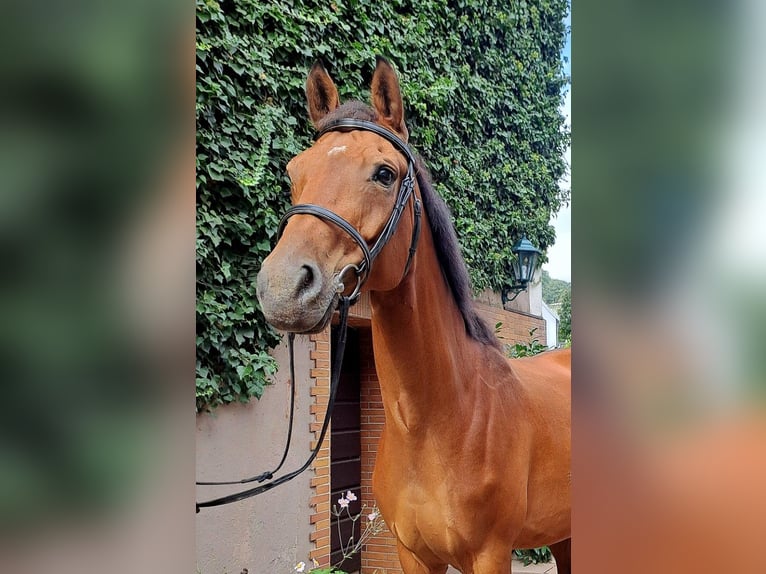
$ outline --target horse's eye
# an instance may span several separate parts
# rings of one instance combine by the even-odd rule
[[[377,182],[384,186],[388,187],[395,181],[396,177],[394,173],[390,168],[384,166],[380,166],[376,171],[372,179]]]

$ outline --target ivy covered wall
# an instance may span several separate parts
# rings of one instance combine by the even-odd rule
[[[288,160],[311,143],[312,130],[306,112],[304,85],[310,65],[321,57],[338,87],[341,99],[369,100],[369,85],[377,54],[385,57],[398,69],[412,145],[430,167],[437,189],[450,205],[476,291],[489,288],[499,290],[511,280],[511,247],[523,232],[544,251],[555,239],[549,219],[569,197],[557,185],[566,168],[562,155],[569,139],[559,107],[566,82],[560,57],[565,38],[566,0],[521,0],[510,3],[498,0],[336,0],[328,1],[197,0],[197,409],[260,396],[275,365],[268,353],[279,337],[264,321],[255,296],[254,281],[261,262],[272,247],[279,218],[288,205],[289,186],[283,171]]]

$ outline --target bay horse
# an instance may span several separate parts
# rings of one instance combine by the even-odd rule
[[[571,351],[551,351],[526,359],[507,360],[497,339],[474,309],[469,278],[446,203],[436,194],[423,163],[410,151],[398,78],[390,64],[379,57],[371,85],[372,108],[357,101],[340,105],[338,91],[321,63],[314,64],[308,76],[306,90],[310,119],[320,133],[313,145],[288,162],[293,207],[283,222],[277,246],[264,261],[257,278],[257,294],[267,320],[278,329],[299,333],[319,332],[327,326],[341,294],[369,290],[374,358],[384,404],[385,422],[374,469],[373,492],[387,526],[395,537],[404,574],[444,574],[450,564],[466,574],[509,574],[513,549],[550,545],[560,574],[570,574],[570,503]]]

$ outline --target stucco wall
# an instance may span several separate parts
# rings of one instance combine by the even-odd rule
[[[271,572],[291,572],[298,561],[307,561],[311,549],[309,511],[312,492],[309,482],[315,473],[309,470],[292,481],[253,498],[220,507],[202,509],[196,517],[197,566],[200,574],[240,574],[245,567],[252,574]],[[262,398],[247,405],[232,405],[216,409],[213,414],[202,414],[197,416],[197,480],[228,480],[244,478],[273,468],[280,460],[287,430],[289,410],[289,375],[286,340],[273,352],[282,367],[275,378],[275,384],[267,387]],[[299,467],[307,458],[314,435],[310,430],[310,405],[313,401],[308,384],[312,363],[308,353],[313,346],[308,337],[298,336],[295,347],[297,386],[295,420],[291,453],[282,469],[289,471]],[[197,487],[197,500],[205,500],[242,489],[243,485],[231,487]]]

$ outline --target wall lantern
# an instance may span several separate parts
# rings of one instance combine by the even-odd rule
[[[516,257],[512,264],[514,284],[509,287],[503,288],[501,295],[503,305],[508,302],[514,300],[522,291],[526,290],[528,285],[532,279],[537,263],[538,257],[541,251],[534,246],[524,235],[512,248],[511,251]],[[514,293],[513,297],[509,298],[510,292]]]

